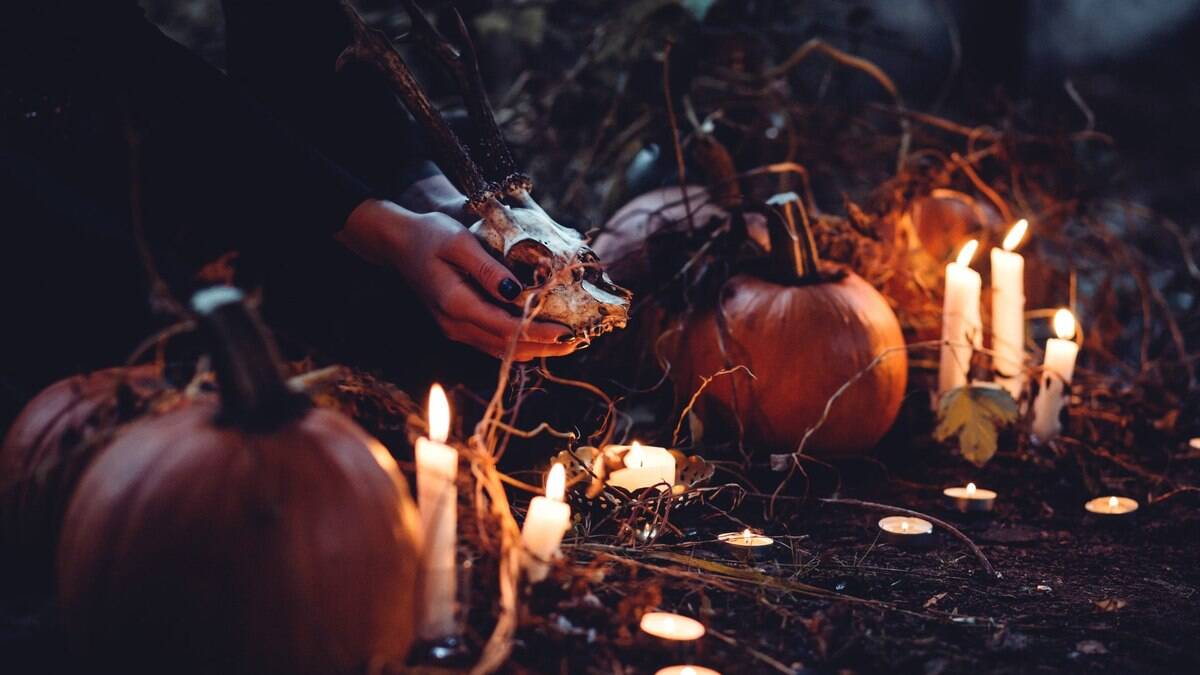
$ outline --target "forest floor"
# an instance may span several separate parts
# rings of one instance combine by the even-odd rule
[[[983,485],[1000,492],[995,513],[981,518],[952,513],[941,504],[941,488],[975,479],[958,459],[930,457],[896,463],[857,462],[840,468],[841,496],[918,510],[950,522],[975,541],[1002,578],[991,582],[978,561],[959,541],[935,529],[936,544],[927,550],[908,550],[879,541],[877,522],[882,514],[840,504],[805,503],[763,530],[778,540],[773,553],[753,562],[762,577],[724,552],[715,535],[738,527],[714,508],[675,514],[683,535],[634,552],[608,556],[583,543],[570,553],[575,568],[590,566],[591,581],[575,572],[567,590],[543,587],[535,592],[548,620],[515,654],[515,662],[538,672],[645,672],[682,658],[729,673],[835,673],[1198,672],[1200,647],[1190,639],[1200,635],[1200,517],[1193,492],[1143,507],[1119,524],[1099,521],[1082,509],[1087,496],[1070,487],[1062,468],[1038,467],[1003,452],[983,473]],[[625,609],[656,600],[661,608],[702,619],[711,629],[698,653],[676,653],[631,637],[637,632]],[[707,570],[704,583],[688,573],[713,560],[746,572],[744,578]],[[747,498],[736,512],[748,524],[761,523],[764,500]],[[610,611],[599,612],[579,600],[582,586]],[[794,582],[843,595],[843,600],[814,594]]]

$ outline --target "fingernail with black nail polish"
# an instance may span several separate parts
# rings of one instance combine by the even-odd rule
[[[563,334],[558,337],[557,340],[560,343],[567,343],[571,342],[575,340],[575,334]]]
[[[498,290],[501,296],[508,300],[515,300],[521,291],[520,285],[514,280],[510,278],[506,278],[499,283]]]

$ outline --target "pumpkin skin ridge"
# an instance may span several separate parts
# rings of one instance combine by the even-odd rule
[[[219,662],[239,665],[232,672],[342,672],[363,666],[355,660],[402,658],[410,643],[414,618],[418,542],[411,535],[416,518],[403,476],[379,461],[375,442],[348,419],[329,411],[313,410],[267,434],[211,425],[218,406],[205,401],[132,426],[94,461],[83,477],[69,511],[60,554],[61,594],[67,617],[82,615],[69,629],[84,624],[99,628],[84,638],[99,642],[122,633],[129,604],[157,605],[153,587],[119,599],[111,596],[116,590],[160,585],[166,593],[183,580],[199,586],[178,596],[201,600],[199,611],[175,613],[176,631],[160,626],[148,627],[177,642],[181,634],[205,636],[214,630],[232,646]],[[242,622],[221,634],[219,625],[192,632],[179,616],[237,617]],[[162,570],[193,570],[177,583],[163,577]],[[266,580],[271,589],[254,588],[268,569],[283,577]],[[72,558],[80,549],[86,555],[113,554],[109,561]],[[223,606],[237,597],[257,601],[240,608]],[[116,622],[97,615],[121,606]],[[261,662],[244,662],[252,648],[265,657]],[[347,575],[369,578],[376,583],[346,583]],[[146,547],[160,546],[138,565],[122,562],[146,557]],[[382,557],[377,542],[387,539],[394,543]],[[202,650],[206,645],[184,641],[185,648]],[[357,516],[353,523],[341,522],[337,514]],[[203,567],[224,560],[229,569]],[[237,544],[243,548],[230,558],[228,548]],[[389,501],[396,510],[372,508]],[[374,609],[374,615],[362,615],[359,608]],[[219,665],[201,658],[196,664]]]

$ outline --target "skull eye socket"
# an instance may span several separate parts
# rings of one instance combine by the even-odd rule
[[[518,260],[513,260],[509,266],[511,270],[524,287],[530,287],[539,285],[544,279],[539,282],[538,277],[540,277],[538,265]]]

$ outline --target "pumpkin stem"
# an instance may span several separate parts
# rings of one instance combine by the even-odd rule
[[[288,387],[275,341],[255,310],[248,305],[241,290],[227,286],[216,286],[197,292],[191,300],[192,307],[210,341],[210,347],[221,397],[220,422],[247,428],[272,428],[292,420],[308,408],[309,402],[307,398]]]
[[[768,218],[772,260],[775,273],[784,278],[792,278],[801,283],[816,283],[824,280],[821,270],[821,262],[803,203],[793,191],[773,196],[766,203],[774,208],[780,218]]]

